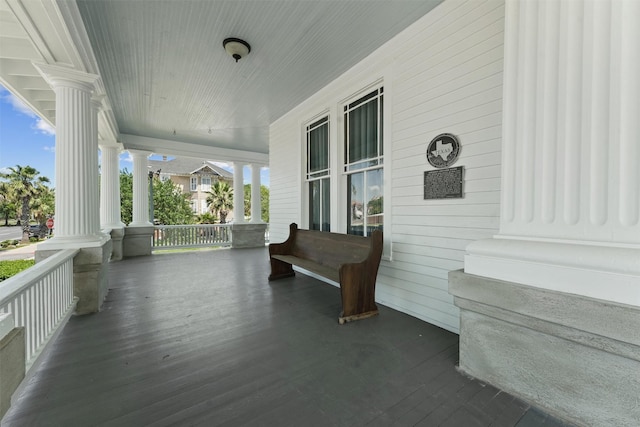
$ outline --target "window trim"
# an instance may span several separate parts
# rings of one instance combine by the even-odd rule
[[[193,192],[198,190],[198,177],[196,176],[191,176],[190,179],[190,191],[192,191]]]
[[[363,183],[366,189],[367,172],[375,170],[382,170],[383,186],[382,192],[383,202],[383,230],[387,230],[388,224],[387,203],[384,201],[388,199],[387,192],[386,177],[388,172],[385,167],[384,158],[384,146],[389,137],[385,133],[384,119],[386,115],[384,99],[384,83],[380,81],[375,84],[369,86],[346,99],[342,102],[343,148],[341,179],[341,184],[345,189],[345,198],[341,216],[347,213],[344,223],[345,232],[349,234],[350,214],[350,193],[347,187],[350,175],[364,172]],[[376,156],[348,163],[349,155],[349,113],[374,99],[378,101]],[[363,235],[367,237],[366,213],[363,217]],[[390,250],[387,249],[385,258],[390,260]]]
[[[331,115],[328,110],[307,121],[303,124],[304,146],[304,161],[305,181],[304,196],[304,210],[306,213],[307,226],[310,230],[312,224],[311,217],[312,213],[311,204],[312,198],[310,193],[311,183],[316,181],[327,180],[320,183],[321,188],[327,186],[329,193],[329,215],[326,221],[329,225],[329,230],[322,230],[322,218],[323,206],[320,207],[320,231],[330,231],[333,227],[332,220],[332,211],[333,207],[331,201],[332,185],[331,183],[334,178],[332,177],[331,158],[332,153],[331,140],[332,142],[331,133],[332,129],[331,122]],[[327,168],[312,172],[310,170],[310,133],[314,130],[326,125],[327,127],[326,139],[327,159]]]

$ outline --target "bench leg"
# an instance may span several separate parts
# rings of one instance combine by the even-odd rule
[[[292,267],[292,265],[272,258],[270,259],[271,267],[271,273],[268,278],[269,281],[271,281],[289,277],[295,276],[295,273]]]
[[[339,319],[338,317],[339,324],[343,324],[349,322],[363,319],[367,318],[372,317],[379,314],[378,310],[376,308],[376,310],[349,316],[343,316],[343,312],[341,312]]]

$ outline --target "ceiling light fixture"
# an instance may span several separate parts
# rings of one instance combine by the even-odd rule
[[[250,53],[251,49],[249,44],[243,40],[236,38],[228,38],[223,41],[223,46],[227,53],[232,56],[235,60],[237,62],[242,58]]]

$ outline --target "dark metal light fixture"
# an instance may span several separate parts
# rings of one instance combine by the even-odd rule
[[[251,49],[249,44],[243,40],[236,38],[228,38],[223,41],[223,46],[227,53],[232,56],[235,60],[237,62],[242,58],[250,53]]]

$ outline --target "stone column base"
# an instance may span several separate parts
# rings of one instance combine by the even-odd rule
[[[79,298],[75,313],[79,315],[98,312],[108,292],[108,266],[112,251],[112,241],[109,239],[97,246],[85,247],[79,247],[80,252],[75,257],[73,261],[74,271],[74,296]],[[35,256],[36,263],[45,259],[58,252],[59,249],[48,249],[36,249]]]
[[[600,425],[637,426],[640,419],[640,406],[637,401],[640,394],[640,308],[611,302],[466,274],[462,271],[451,271],[449,275],[449,292],[454,295],[454,302],[460,309],[461,320],[460,335],[460,369],[468,374],[493,385],[544,409],[555,416],[580,425]]]
[[[0,419],[5,415],[11,404],[11,398],[25,376],[25,332],[23,327],[18,328],[14,328],[14,317],[10,314],[0,314]]]
[[[154,228],[151,224],[150,226],[129,226],[125,229],[125,233],[123,243],[123,254],[124,258],[131,257],[152,255],[152,241]]]
[[[239,224],[232,224],[232,248],[246,248],[265,247],[265,235],[267,224],[265,223],[241,223]]]
[[[123,259],[123,241],[125,234],[125,228],[115,228],[111,230],[112,250],[111,261],[118,261]]]

